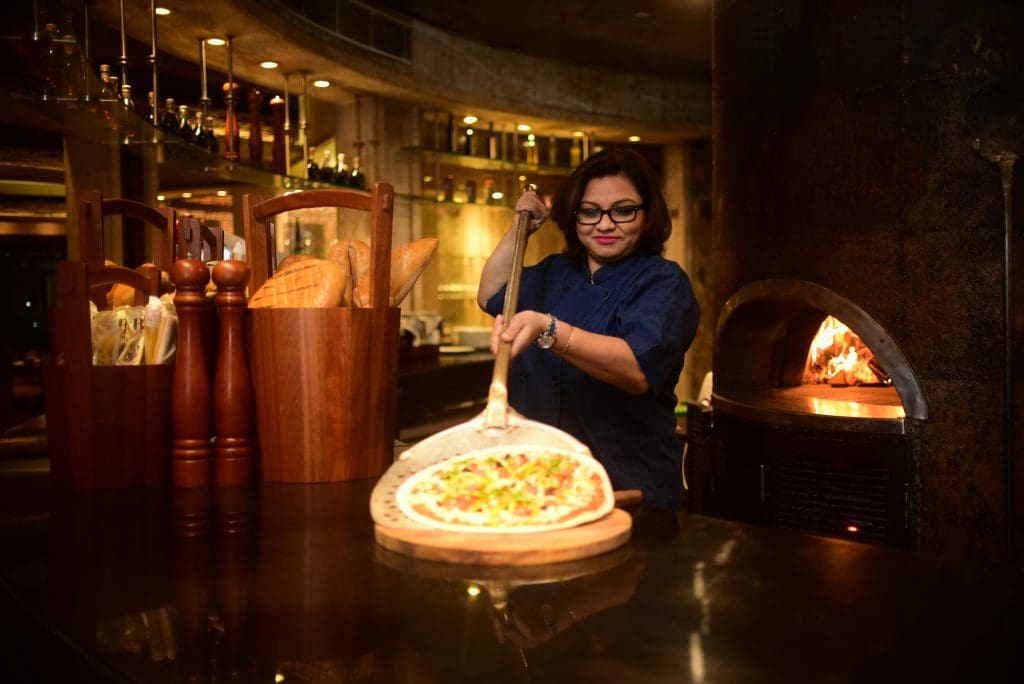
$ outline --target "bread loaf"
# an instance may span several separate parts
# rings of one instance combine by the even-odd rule
[[[392,300],[391,306],[399,306],[407,295],[438,248],[438,238],[429,237],[400,245],[393,249],[391,259],[390,293]]]
[[[340,305],[345,285],[345,276],[340,267],[333,262],[325,259],[311,258],[307,259],[294,260],[281,268],[250,297],[249,308],[301,308],[332,307]]]
[[[131,306],[135,305],[135,288],[122,283],[114,283],[106,293],[106,301],[108,309],[113,309],[120,306]],[[174,288],[167,273],[161,270],[160,275],[159,296],[173,291]],[[105,260],[105,266],[113,266],[118,264],[110,260]],[[141,266],[155,266],[149,262]]]
[[[353,295],[354,285],[352,277],[352,272],[348,249],[349,241],[347,240],[336,241],[329,251],[327,259],[340,267],[344,276],[344,288],[342,294],[342,300],[341,304],[344,306],[351,306],[353,302]]]
[[[371,254],[371,248],[367,243],[356,240],[348,242],[348,250],[351,272],[351,277],[354,284],[353,295],[353,302],[355,306],[364,307],[369,307],[370,284],[369,273]]]
[[[407,295],[438,248],[438,238],[429,237],[400,245],[392,249],[389,288],[389,307],[398,306]],[[370,306],[369,297],[370,284],[369,271],[371,256],[371,247],[362,241],[351,241],[348,246],[354,286],[353,300],[356,306],[365,307]]]

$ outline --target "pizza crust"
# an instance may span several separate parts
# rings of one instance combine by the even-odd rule
[[[534,533],[575,527],[605,517],[614,507],[614,499],[609,479],[601,464],[591,457],[536,445],[521,445],[475,451],[453,457],[412,474],[396,491],[395,500],[401,512],[414,522],[442,531],[483,533]]]

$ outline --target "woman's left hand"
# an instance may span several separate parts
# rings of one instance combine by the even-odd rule
[[[549,320],[548,315],[528,309],[517,313],[510,319],[508,327],[503,332],[504,316],[500,314],[495,318],[491,339],[491,351],[496,354],[499,346],[502,342],[511,342],[510,357],[514,358],[524,351],[529,345],[533,344],[542,333],[548,328]]]

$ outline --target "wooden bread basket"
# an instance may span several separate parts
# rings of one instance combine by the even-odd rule
[[[380,476],[393,461],[400,310],[389,305],[393,187],[377,182],[371,194],[353,190],[313,190],[266,199],[248,194],[244,199],[245,230],[252,275],[250,294],[256,291],[273,273],[276,262],[271,219],[284,212],[313,207],[341,207],[371,212],[370,307],[288,308],[249,308],[246,313],[246,329],[253,384],[260,478],[276,482],[329,482]]]

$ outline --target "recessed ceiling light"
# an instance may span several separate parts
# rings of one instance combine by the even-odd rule
[[[266,61],[260,62],[260,66],[265,69],[275,69],[280,65],[275,61],[270,60]]]
[[[162,194],[158,194],[157,196],[156,194],[156,200],[159,201],[164,201],[166,198],[166,196]]]
[[[171,10],[167,8],[163,7],[154,7],[154,13],[159,16],[166,16],[171,14]]]
[[[313,80],[313,86],[319,88],[326,88],[330,86],[330,82],[323,79]]]
[[[228,192],[225,190],[216,190],[216,195],[220,197],[224,197],[228,195]]]
[[[637,135],[632,135],[628,137],[628,141],[632,143],[636,143],[641,141],[641,137]]]
[[[531,130],[531,126],[528,124],[522,123],[517,125],[517,130],[519,131],[526,132]]]
[[[463,123],[470,125],[474,124],[478,121],[478,117],[471,115],[466,115],[463,119]]]
[[[192,197],[194,195],[190,192],[181,192],[181,197],[184,199],[188,199]]]
[[[209,45],[214,46],[222,46],[226,45],[226,40],[219,38],[210,38],[205,42]]]
[[[500,191],[494,191],[491,195],[492,198],[496,200],[500,200],[504,198],[504,193]]]
[[[584,137],[585,133],[581,130],[573,130],[572,134],[574,138],[580,138]]]

